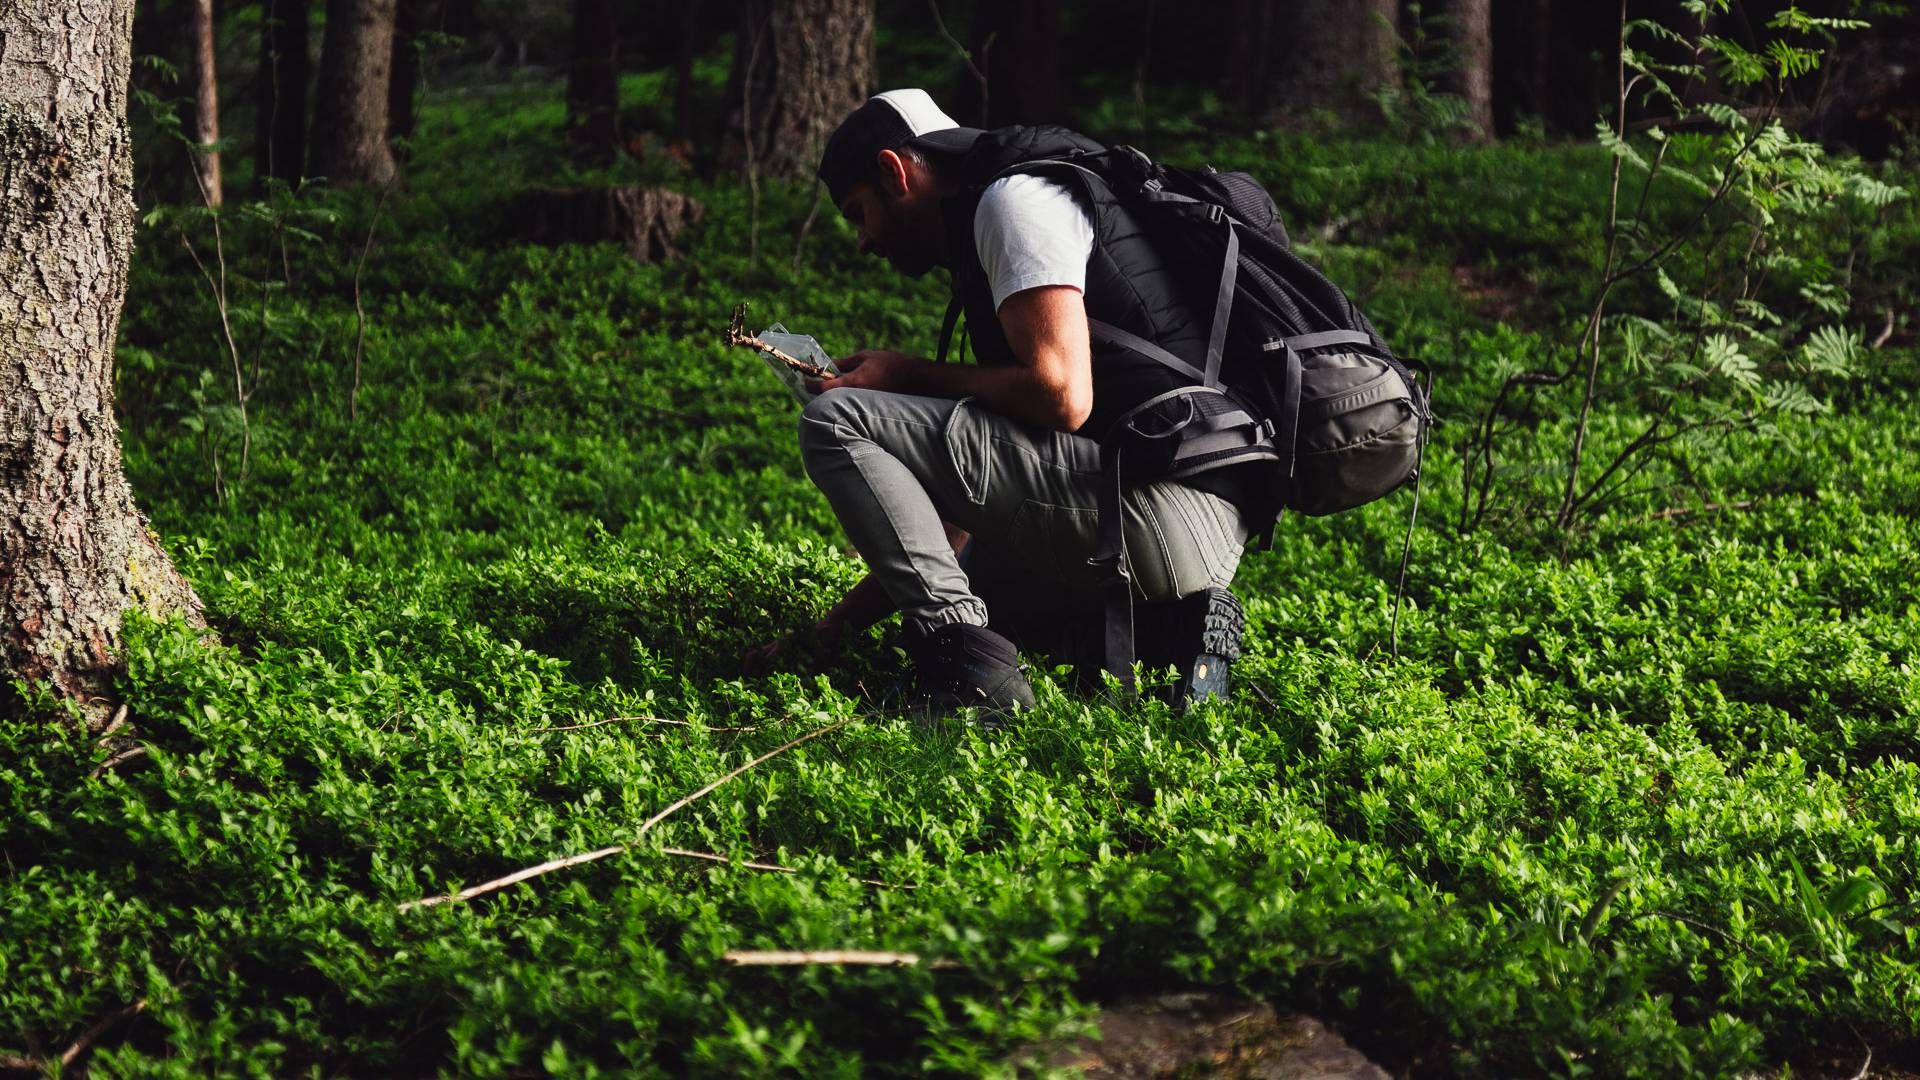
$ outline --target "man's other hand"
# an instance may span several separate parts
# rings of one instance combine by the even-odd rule
[[[913,378],[917,371],[929,363],[922,359],[891,350],[867,349],[834,361],[841,374],[837,377],[807,381],[807,390],[816,394],[839,387],[871,389],[902,393],[912,392]]]

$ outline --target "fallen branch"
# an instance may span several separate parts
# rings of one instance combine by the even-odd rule
[[[538,876],[626,852],[662,820],[747,771],[772,758],[851,723],[854,718],[848,717],[790,741],[752,760],[669,805],[644,822],[630,841],[584,853],[553,859],[460,891],[401,903],[397,909],[402,912],[418,908],[465,901]]]
[[[797,868],[753,861],[735,861],[724,855],[676,848],[661,848],[662,854],[676,857],[693,859],[728,865],[752,870],[790,874],[798,873]],[[898,885],[878,880],[861,878],[857,879],[860,883],[875,887],[910,891],[916,889],[916,885]]]
[[[96,737],[96,746],[104,747],[108,739],[121,727],[126,723],[130,706],[124,703],[119,706],[108,725]]]
[[[1886,319],[1882,329],[1875,337],[1869,345],[1870,349],[1877,350],[1885,346],[1892,337],[1895,330],[1895,315],[1893,309],[1889,308],[1886,315]]]
[[[729,347],[740,346],[754,348],[793,369],[813,378],[822,379],[833,377],[833,372],[819,365],[796,358],[773,346],[760,338],[745,331],[745,316],[747,305],[742,303],[734,306],[724,340]]]
[[[84,1054],[95,1045],[119,1022],[145,1011],[147,1004],[146,999],[140,999],[131,1004],[106,1014],[89,1027],[59,1056],[58,1061],[63,1068],[70,1067]],[[27,1072],[48,1071],[52,1063],[35,1057],[23,1056],[0,1057],[0,1070]]]
[[[147,1003],[144,998],[104,1016],[87,1029],[59,1058],[62,1067],[71,1066],[82,1055],[94,1046],[117,1023],[145,1011]]]
[[[632,716],[615,716],[587,723],[534,728],[531,733],[546,733],[584,730],[621,722],[643,722],[651,724],[685,727],[699,726],[690,721],[636,715]],[[759,725],[741,726],[710,726],[704,729],[710,732],[738,733],[758,730]]]
[[[1673,507],[1648,514],[1644,520],[1663,520],[1687,516],[1698,513],[1709,513],[1751,509],[1757,504],[1755,499],[1724,503],[1710,503],[1697,507]]]
[[[98,766],[90,774],[88,779],[96,779],[109,770],[127,761],[146,755],[149,751],[148,747],[142,745],[132,747],[114,755]]]
[[[921,962],[918,953],[852,950],[797,951],[765,951],[735,950],[723,954],[723,961],[734,966],[788,966],[847,965],[907,967],[918,966]],[[963,966],[951,959],[938,959],[927,965],[931,970],[955,969]]]

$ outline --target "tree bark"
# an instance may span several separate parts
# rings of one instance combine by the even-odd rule
[[[761,176],[801,179],[812,175],[828,134],[870,94],[874,75],[874,0],[742,0],[739,42],[728,97],[729,116],[721,154],[722,167],[744,168],[750,159]]]
[[[6,677],[46,683],[66,698],[88,702],[108,691],[124,614],[133,608],[199,619],[199,602],[139,513],[123,471],[113,400],[112,357],[133,239],[132,156],[126,120],[133,0],[25,0],[0,7],[0,153],[5,161],[0,193],[0,668]]]
[[[1489,141],[1494,135],[1492,12],[1491,0],[1451,0],[1448,12],[1448,32],[1453,72],[1454,91],[1465,103],[1473,141]]]
[[[199,146],[211,146],[219,141],[218,100],[213,0],[190,0],[191,71],[194,80],[195,102],[189,136]],[[202,199],[210,206],[220,206],[223,201],[220,157],[218,150],[194,150],[192,162]]]
[[[1058,0],[984,0],[976,7],[968,44],[978,65],[983,55],[989,90],[988,111],[984,125],[990,128],[1011,124],[1061,123]],[[980,92],[977,83],[968,72],[959,82],[953,113],[959,116],[979,116]]]
[[[256,191],[264,191],[267,178],[275,178],[296,186],[304,174],[310,70],[308,21],[309,0],[262,0],[261,54],[259,71],[260,91],[256,121],[255,165]]]
[[[567,108],[565,125],[574,143],[589,157],[611,161],[618,148],[618,24],[613,0],[574,0],[570,65],[566,98]]]
[[[1374,95],[1383,88],[1398,84],[1398,73],[1395,61],[1395,29],[1398,12],[1398,0],[1300,0],[1281,9],[1275,38],[1288,44],[1285,55],[1279,58],[1278,105],[1297,119],[1316,112],[1330,112],[1350,122],[1376,115]]]
[[[694,64],[699,47],[699,31],[702,6],[701,0],[681,0],[674,72],[673,120],[669,143],[684,160],[691,158],[695,85]]]
[[[1229,36],[1226,44],[1227,90],[1228,99],[1243,115],[1257,123],[1266,111],[1267,88],[1270,84],[1268,59],[1275,0],[1233,0],[1230,21],[1236,32]]]
[[[327,0],[311,171],[338,185],[386,185],[397,177],[397,163],[387,138],[389,90],[397,0]]]
[[[416,127],[416,99],[422,79],[421,60],[418,39],[432,24],[439,0],[398,0],[393,38],[391,72],[389,81],[388,134],[390,140],[409,139]]]

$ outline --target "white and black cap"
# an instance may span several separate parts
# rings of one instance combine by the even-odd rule
[[[877,153],[909,144],[932,155],[957,155],[970,149],[982,130],[958,126],[923,89],[905,87],[875,95],[848,116],[828,139],[817,174],[827,186],[831,197],[837,205],[854,185],[870,176]]]

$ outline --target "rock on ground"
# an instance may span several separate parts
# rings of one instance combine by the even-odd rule
[[[1390,1080],[1388,1074],[1314,1019],[1300,1014],[1282,1014],[1263,1003],[1204,993],[1175,993],[1128,1001],[1103,1009],[1096,1019],[1101,1036],[1024,1048],[1013,1056],[1018,1063],[1079,1070],[1091,1080],[1159,1080],[1165,1078],[1211,1077],[1223,1080]]]

